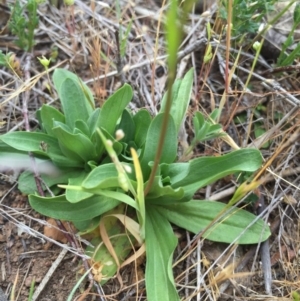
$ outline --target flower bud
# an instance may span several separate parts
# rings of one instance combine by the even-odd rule
[[[252,46],[255,51],[258,51],[261,45],[262,44],[258,41],[255,41],[255,42]]]
[[[43,58],[38,57],[38,59],[40,62],[45,68],[47,70],[50,64],[51,60],[51,59],[52,58],[48,59],[44,56],[41,57]]]
[[[64,0],[64,4],[68,6],[74,5],[74,2],[76,1],[72,0]]]

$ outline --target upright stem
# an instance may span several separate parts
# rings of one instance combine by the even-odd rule
[[[167,99],[165,108],[164,113],[164,117],[159,139],[159,142],[150,176],[144,194],[147,195],[150,190],[153,183],[160,160],[162,153],[166,135],[171,107],[172,103],[172,87],[176,77],[177,65],[178,57],[177,53],[179,48],[180,43],[182,34],[182,30],[181,27],[183,24],[186,15],[183,9],[183,17],[179,18],[181,25],[180,27],[178,20],[178,7],[177,0],[171,0],[170,6],[166,20],[168,49],[168,64],[169,70],[168,74],[167,95]]]
[[[30,132],[29,118],[28,113],[28,103],[30,95],[30,91],[31,90],[27,89],[23,92],[22,102],[23,101],[22,106],[23,104],[23,114],[26,132]],[[44,196],[44,194],[41,183],[40,178],[37,167],[36,162],[32,153],[28,152],[31,161],[34,174],[34,177],[35,181],[38,191],[41,196]],[[30,79],[30,69],[32,56],[33,55],[29,54],[26,56],[24,68],[24,77],[25,81],[29,81]]]

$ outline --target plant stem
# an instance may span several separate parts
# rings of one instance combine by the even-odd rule
[[[177,54],[179,46],[179,42],[181,39],[181,31],[178,25],[178,16],[177,11],[178,9],[176,0],[171,0],[170,7],[167,18],[167,30],[168,50],[169,54],[168,61],[169,72],[168,73],[167,96],[166,106],[165,106],[163,123],[160,134],[158,147],[156,153],[154,160],[154,162],[148,182],[144,192],[145,197],[150,190],[153,183],[160,160],[165,140],[169,118],[172,102],[172,87],[176,77],[177,64],[178,56]],[[178,31],[178,35],[174,35],[174,31]]]

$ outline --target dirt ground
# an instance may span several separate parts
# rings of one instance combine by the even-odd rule
[[[250,83],[253,91],[245,96],[241,103],[237,102],[242,84],[237,88],[233,87],[221,122],[238,145],[243,146],[253,144],[261,149],[265,162],[270,162],[265,182],[260,189],[264,200],[256,205],[269,208],[264,217],[271,225],[272,235],[267,243],[261,245],[237,246],[202,241],[198,243],[193,252],[183,260],[186,254],[183,250],[191,243],[193,236],[180,229],[175,229],[180,242],[174,256],[177,263],[174,268],[176,283],[182,300],[294,300],[292,294],[300,291],[300,195],[299,191],[300,175],[300,100],[299,96],[300,86],[298,70],[285,70],[275,74],[269,62],[274,60],[272,47],[263,50],[268,56],[261,57],[255,73],[266,79],[275,79],[280,86],[265,86],[262,79],[254,76]],[[118,28],[115,12],[115,0],[97,3],[77,0],[73,8],[68,8],[61,4],[56,7],[46,3],[39,8],[40,23],[36,33],[36,39],[30,71],[31,76],[39,75],[28,104],[30,125],[33,129],[38,126],[35,116],[36,110],[44,103],[57,103],[57,99],[50,94],[47,88],[49,84],[47,74],[41,75],[43,71],[36,58],[44,55],[48,57],[57,51],[57,56],[50,67],[58,65],[65,67],[76,73],[89,84],[99,105],[125,80],[134,87],[135,95],[131,108],[134,112],[144,106],[155,115],[155,105],[161,100],[166,83],[165,40],[161,32],[155,45],[156,33],[161,17],[157,1],[125,1],[120,1],[124,25],[131,17],[134,21],[129,36],[124,61],[119,62],[115,33]],[[0,300],[27,301],[31,284],[35,285],[34,301],[65,301],[84,272],[81,249],[75,250],[65,244],[64,238],[50,244],[49,239],[44,233],[45,218],[31,209],[25,196],[21,195],[17,188],[17,179],[9,172],[2,172],[0,182],[0,287],[7,297],[0,294]],[[183,53],[180,63],[179,78],[191,67],[195,67],[197,77],[186,126],[190,138],[193,134],[190,124],[192,113],[197,110],[211,112],[212,107],[219,104],[224,89],[225,39],[222,39],[215,62],[209,67],[201,65],[204,49],[196,46],[192,52]],[[143,277],[144,262],[139,262],[139,277],[135,275],[134,266],[129,266],[120,272],[122,283],[114,278],[102,287],[91,287],[87,278],[80,286],[71,300],[146,300]],[[1,127],[1,133],[13,130],[24,130],[24,123],[19,96],[1,106],[14,89],[18,90],[21,84],[16,75],[3,68],[0,72],[1,88],[0,121],[5,121],[5,125]],[[9,18],[9,6],[13,1],[1,1],[0,14],[0,50],[15,52],[21,69],[24,67],[26,55],[12,42],[15,38],[5,26]],[[262,147],[266,140],[260,140],[246,124],[226,123],[230,118],[242,113],[249,114],[250,110],[262,104],[263,108],[254,118],[264,126],[264,137],[271,141],[269,147]],[[235,183],[231,177],[198,192],[197,198],[225,201],[232,195]],[[194,15],[181,50],[187,49],[205,33],[205,19],[200,19],[201,8]],[[229,150],[223,141],[218,140],[199,146],[193,156],[221,153]],[[249,70],[253,52],[243,53],[236,83],[246,83],[248,74],[243,68]],[[117,72],[125,66],[129,70],[123,75]],[[100,48],[108,58],[99,59]],[[45,285],[37,296],[37,291],[44,281]],[[254,206],[248,210],[257,213]],[[46,274],[54,268],[48,279]],[[217,8],[212,4],[211,11]]]

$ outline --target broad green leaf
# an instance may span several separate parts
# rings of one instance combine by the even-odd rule
[[[89,112],[89,114],[91,114],[95,107],[95,105],[93,95],[91,91],[87,85],[75,74],[65,69],[60,68],[56,68],[53,74],[53,80],[55,87],[59,93],[61,88],[63,81],[68,78],[79,84],[86,98],[86,106]]]
[[[92,196],[92,194],[87,192],[75,190],[67,189],[66,192],[66,199],[71,203],[76,203],[88,198]],[[77,176],[75,175],[69,178],[68,185],[81,185],[81,184],[86,177],[87,175],[87,173],[83,171]],[[62,184],[64,183],[59,183]]]
[[[254,244],[266,240],[271,234],[269,228],[262,219],[258,219],[253,225],[249,226],[254,220],[256,216],[240,208],[231,207],[219,221],[205,232],[203,236],[208,239],[214,241],[230,243],[238,239],[235,243],[242,244]],[[219,202],[207,201],[193,200],[189,202],[166,206],[159,206],[157,209],[160,213],[172,223],[196,234],[207,227],[221,211],[225,209],[227,205]],[[243,231],[248,227],[249,227],[245,232]]]
[[[246,171],[253,172],[261,166],[262,162],[262,157],[259,151],[255,149],[241,149],[219,157],[203,157],[194,159],[189,162],[189,170],[187,170],[187,163],[175,163],[169,165],[169,171],[170,181],[173,188],[178,188],[182,187],[185,191],[185,197],[187,200],[192,198],[195,192],[199,189],[221,178],[239,171]],[[177,175],[182,165],[182,175]]]
[[[80,132],[79,131],[83,134],[87,137],[88,137],[92,136],[90,134],[90,130],[86,122],[82,120],[77,120],[75,123],[74,135],[75,134],[79,133]],[[78,131],[76,130],[80,130]]]
[[[86,189],[91,189],[95,188],[104,189],[116,187],[119,187],[118,180],[118,173],[117,171],[114,163],[109,163],[107,164],[101,165],[92,170],[86,178],[82,183],[82,187]]]
[[[175,80],[172,86],[171,93],[172,91],[172,99],[176,99],[178,95],[182,79],[178,79],[176,80]],[[163,96],[163,98],[161,102],[161,108],[159,112],[160,113],[166,112],[165,111],[165,110],[167,99],[168,91],[166,91]]]
[[[26,152],[32,152],[37,155],[40,155],[48,157],[57,165],[61,167],[79,167],[83,164],[75,160],[69,159],[64,156],[60,149],[57,139],[48,135],[44,133],[30,132],[12,132],[4,135],[0,136],[0,140],[1,140],[10,146],[18,150]]]
[[[3,153],[8,153],[13,154],[11,153],[16,153],[24,155],[28,155],[28,153],[20,150],[18,150],[13,147],[12,147],[4,142],[4,141],[1,140],[3,136],[4,135],[0,135],[0,156]]]
[[[96,151],[94,146],[87,136],[84,135],[79,133],[77,134],[73,134],[65,130],[61,127],[55,127],[54,129],[53,127],[53,132],[57,138],[61,146],[62,146],[70,152],[74,153],[77,155],[85,162],[96,159]]]
[[[120,140],[120,142],[125,142],[129,143],[129,142],[133,141],[135,132],[135,123],[134,123],[132,115],[126,110],[124,110],[122,115],[121,120],[117,127],[117,129],[119,129],[123,131],[125,135],[123,139]]]
[[[177,244],[177,239],[169,222],[160,212],[160,207],[148,206],[146,208],[147,215],[146,220],[146,234],[145,238],[147,259],[146,264],[146,272],[145,277],[147,296],[147,300],[151,301],[166,300],[174,301],[179,300],[174,281],[172,269],[172,258],[174,250]]]
[[[65,195],[62,195],[54,197],[47,197],[43,198],[36,195],[29,195],[29,202],[32,208],[41,214],[56,219],[70,221],[82,221],[91,219],[104,213],[108,211],[117,206],[120,202],[114,199],[108,197],[100,196],[96,195],[92,197],[77,203],[71,203],[66,199]]]
[[[154,160],[157,150],[159,141],[160,133],[162,126],[164,117],[164,113],[160,113],[153,119],[147,133],[145,146],[141,161],[140,160],[143,173],[144,180],[147,180],[150,172],[150,168],[149,163]],[[174,162],[177,155],[177,135],[175,125],[172,116],[169,116],[169,119],[167,131],[164,143],[163,148],[162,154],[160,159],[160,163],[169,163]]]
[[[85,95],[80,86],[76,81],[70,79],[66,79],[62,84],[60,91],[58,91],[63,110],[66,120],[66,124],[71,128],[75,128],[75,122],[81,119],[87,121],[89,117],[90,111],[87,107]]]
[[[173,184],[179,182],[183,180],[188,176],[190,169],[190,163],[184,162],[178,162],[180,163],[165,164],[161,164],[160,167],[160,171],[164,184],[166,180],[168,182],[165,184]]]
[[[54,121],[59,121],[57,122],[65,123],[65,119],[64,115],[55,108],[51,106],[47,105],[43,105],[38,111],[37,114],[40,115],[40,125],[44,130],[46,133],[50,135],[55,137],[52,130],[54,126]]]
[[[57,134],[55,133],[54,132],[54,134],[58,140],[59,147],[64,156],[68,159],[70,159],[81,163],[81,167],[82,165],[83,167],[84,161],[80,156],[79,154],[74,151],[71,146],[71,148],[68,146],[73,144],[68,144],[66,147],[63,137],[61,137],[62,141],[61,143],[58,137],[61,136],[61,131],[58,131],[56,130],[57,132]],[[54,124],[53,130],[58,129],[60,129],[64,132],[71,133],[72,131],[69,126],[66,125],[60,122],[55,121]]]
[[[106,130],[110,135],[114,135],[114,131],[116,127],[118,120],[122,114],[124,110],[131,100],[133,95],[132,88],[127,84],[126,84],[118,90],[111,96],[106,100],[101,109],[99,118],[98,123],[98,127]]]
[[[163,185],[161,180],[161,176],[156,176],[149,192],[147,195],[146,200],[147,204],[155,204],[164,205],[176,203],[181,200],[184,194],[184,190],[181,188],[173,189],[170,185],[164,186]],[[143,185],[145,186],[148,184],[146,183]]]
[[[91,189],[84,189],[84,191],[99,195],[109,198],[117,200],[132,207],[138,211],[139,211],[139,209],[136,202],[128,195],[123,192],[116,191],[104,190],[98,188],[95,188]],[[66,188],[69,188],[71,189],[77,186],[69,186]]]
[[[82,221],[73,221],[73,224],[78,231],[79,229],[79,233],[78,234],[82,236],[89,233],[93,232],[99,225],[101,217],[102,216],[100,216],[95,217],[95,218]]]
[[[98,135],[96,132],[96,130],[98,126],[98,122],[100,114],[100,108],[97,108],[91,113],[87,122],[87,125],[90,131],[90,136],[92,136],[94,134]]]
[[[141,110],[140,110],[133,116],[133,120],[135,124],[135,132],[134,141],[139,149],[140,148],[145,144],[146,138],[147,132],[152,120],[151,116],[148,110],[143,109]]]
[[[40,172],[39,173],[44,183],[50,188],[58,184],[67,184],[70,177],[76,177],[76,175],[79,175],[83,172],[79,170],[69,169],[65,169],[67,170],[57,168],[57,172],[53,174],[44,174]],[[23,193],[27,195],[36,193],[37,192],[36,183],[33,175],[31,171],[25,171],[23,172],[22,172],[18,180],[18,189]]]
[[[192,91],[193,79],[193,67],[186,74],[182,80],[177,80],[174,84],[177,90],[173,89],[172,98],[172,104],[170,113],[174,120],[177,134],[185,119],[186,114],[189,104],[191,96]],[[161,110],[160,108],[160,113],[165,111],[166,101],[167,99],[166,94],[162,101]]]
[[[0,138],[3,142],[16,149],[21,151],[32,152],[38,152],[42,155],[48,156],[47,152],[51,150],[52,152],[56,153],[61,154],[60,150],[58,146],[57,139],[54,138],[44,133],[28,132],[10,132],[0,136]],[[43,150],[41,146],[41,142],[45,142],[48,146],[47,150]]]

